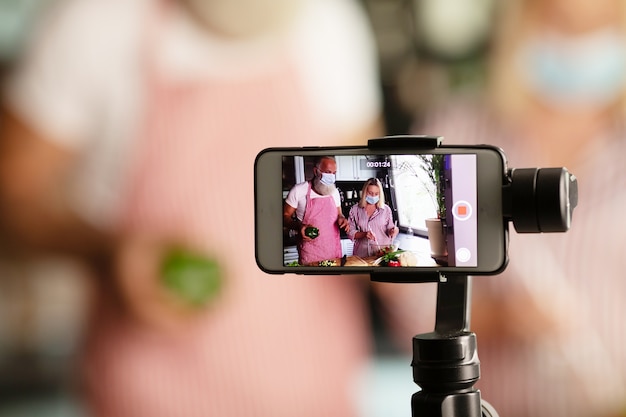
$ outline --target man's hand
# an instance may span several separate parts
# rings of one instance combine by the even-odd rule
[[[306,234],[306,229],[310,227],[315,227],[314,225],[310,224],[302,224],[299,230],[299,233],[303,241],[312,241],[313,239]]]
[[[349,232],[350,226],[348,221],[343,215],[339,215],[337,221],[337,223],[340,229],[343,229],[346,233]]]
[[[113,270],[117,286],[126,311],[132,318],[145,325],[166,332],[173,333],[188,330],[201,310],[195,306],[187,305],[174,294],[163,282],[161,277],[163,260],[173,245],[159,240],[141,236],[131,236],[123,239],[116,252],[113,261]]]

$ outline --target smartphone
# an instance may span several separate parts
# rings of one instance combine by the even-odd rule
[[[256,263],[263,271],[273,274],[299,274],[320,275],[361,273],[385,277],[386,281],[411,282],[435,281],[448,274],[489,275],[500,273],[507,264],[508,226],[503,214],[503,191],[507,170],[506,156],[501,149],[489,145],[467,146],[444,145],[430,149],[399,147],[381,148],[345,147],[268,148],[257,154],[254,167]]]

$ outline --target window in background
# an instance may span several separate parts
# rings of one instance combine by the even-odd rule
[[[426,228],[425,219],[437,217],[436,202],[436,192],[435,185],[430,176],[427,166],[429,155],[398,155],[392,157],[393,170],[392,175],[398,219],[398,226],[403,230],[411,229],[416,234],[426,236]]]

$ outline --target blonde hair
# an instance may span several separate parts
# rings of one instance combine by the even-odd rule
[[[385,198],[383,188],[381,182],[376,178],[369,178],[364,184],[362,188],[360,201],[359,202],[359,206],[363,208],[366,207],[367,188],[372,185],[378,187],[379,191],[379,199],[376,205],[379,209],[380,208],[384,207],[385,203]]]

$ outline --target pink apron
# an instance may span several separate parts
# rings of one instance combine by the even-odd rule
[[[300,263],[304,265],[335,258],[340,258],[342,254],[340,240],[340,234],[337,222],[338,209],[332,196],[311,199],[311,185],[309,182],[306,198],[306,203],[305,212],[302,220],[303,224],[309,224],[319,228],[319,236],[311,241],[302,241],[298,246]]]
[[[300,278],[264,275],[254,261],[253,161],[260,149],[271,146],[301,146],[331,142],[317,134],[295,71],[286,53],[272,70],[246,78],[206,79],[185,84],[168,82],[153,64],[149,67],[147,81],[149,89],[145,126],[136,148],[122,223],[137,231],[182,236],[223,262],[225,290],[221,297],[203,313],[190,332],[174,338],[125,320],[110,303],[100,310],[88,340],[84,373],[87,392],[96,417],[205,417],[212,416],[311,417],[328,416],[347,417],[355,415],[351,385],[369,350],[363,297],[353,279],[330,277]],[[275,239],[281,239],[281,231],[277,231]]]

